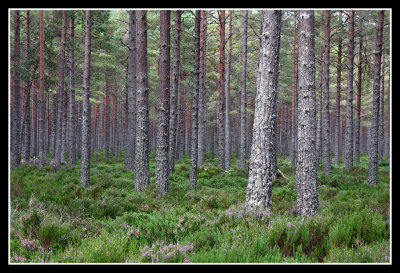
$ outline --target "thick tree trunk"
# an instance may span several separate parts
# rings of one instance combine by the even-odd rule
[[[247,62],[247,35],[248,15],[248,11],[244,9],[243,13],[244,19],[243,30],[242,61],[242,65],[241,84],[240,107],[240,136],[239,153],[240,165],[239,165],[241,169],[246,169],[247,166],[246,161],[246,102],[246,88],[247,82],[246,84]]]
[[[386,128],[385,143],[385,153],[387,161],[390,162],[390,149],[391,143],[390,145],[391,133],[391,125],[390,118],[391,120],[390,109],[390,74],[389,72],[388,91],[387,110]]]
[[[207,10],[201,10],[200,35],[200,51],[199,84],[199,102],[198,135],[198,165],[199,167],[204,165],[205,157],[206,125],[206,91],[205,87],[206,75],[206,45],[207,23]]]
[[[182,28],[181,23],[181,19],[182,11],[177,10],[175,19],[174,42],[174,55],[173,64],[171,96],[170,101],[170,110],[169,133],[169,142],[168,163],[169,167],[168,168],[169,173],[172,174],[174,170],[175,157],[177,153],[177,135],[178,113],[178,96],[179,88],[180,66],[180,50],[181,32]]]
[[[281,11],[273,10],[265,10],[263,17],[263,31],[261,37],[261,45],[260,76],[260,80],[256,95],[253,134],[249,171],[249,180],[247,188],[246,200],[246,204],[251,207],[260,207],[269,209],[271,205],[272,182],[276,177],[277,151],[276,142],[277,110],[277,103],[279,60],[280,37],[281,25]]]
[[[156,156],[156,167],[155,172],[156,184],[158,187],[161,194],[165,194],[169,192],[169,167],[168,162],[169,140],[169,121],[170,99],[170,17],[171,11],[163,10],[160,13],[160,48],[159,71],[159,89],[158,112],[157,137]]]
[[[16,9],[15,13],[14,28],[14,52],[13,56],[14,68],[13,89],[12,98],[12,119],[10,139],[11,146],[10,149],[11,153],[11,157],[10,168],[13,169],[19,166],[21,161],[20,146],[20,126],[21,122],[20,111],[20,51],[20,11]]]
[[[232,42],[232,15],[233,17],[232,11],[229,11],[229,15],[228,36],[228,49],[227,64],[225,94],[225,147],[224,160],[225,162],[224,169],[227,170],[230,168],[231,158],[231,147],[232,141],[230,133],[231,129],[231,119],[230,110],[231,106],[230,97],[230,86],[231,64]]]
[[[362,80],[362,52],[363,42],[361,37],[360,41],[359,50],[358,71],[357,93],[357,97],[356,100],[357,102],[355,115],[354,138],[354,163],[359,165],[360,161],[360,132],[361,132],[360,128],[361,106],[361,102]]]
[[[316,108],[315,81],[315,50],[314,11],[300,11],[299,14],[299,72],[298,70],[299,80],[298,109],[298,142],[297,161],[296,176],[297,198],[297,213],[304,217],[316,215],[318,208],[317,171],[317,163],[315,142],[316,132]]]
[[[147,187],[150,181],[149,172],[149,100],[148,102],[149,92],[147,65],[147,10],[138,10],[136,13],[136,30],[137,52],[136,62],[137,76],[136,80],[137,88],[137,99],[136,104],[137,108],[136,137],[135,174],[135,191],[144,191]]]
[[[200,55],[200,21],[201,19],[200,10],[196,10],[195,25],[195,35],[194,42],[195,46],[194,59],[194,85],[192,105],[192,127],[191,150],[190,172],[189,177],[189,186],[191,189],[195,188],[197,184],[198,146],[198,125],[199,91],[199,77]]]
[[[76,121],[75,90],[75,83],[74,52],[74,16],[72,12],[70,19],[70,34],[69,32],[71,44],[69,55],[69,70],[70,80],[69,103],[69,143],[69,153],[68,151],[69,159],[69,165],[75,165],[77,157],[76,154]]]
[[[378,185],[378,137],[379,115],[379,106],[380,102],[379,98],[380,90],[381,63],[382,50],[383,46],[383,33],[384,15],[384,11],[378,11],[378,23],[377,32],[376,45],[374,53],[374,71],[372,107],[372,113],[370,130],[369,145],[369,154],[370,162],[369,160],[368,185]]]
[[[218,100],[218,164],[220,168],[224,170],[225,164],[224,156],[225,154],[225,110],[225,102],[224,104],[225,98],[225,11],[221,10],[219,13],[220,35],[220,41],[219,48],[220,52],[219,63],[219,72],[218,91],[219,95]]]
[[[331,154],[330,117],[330,107],[329,84],[329,76],[330,54],[330,11],[327,9],[325,19],[326,20],[325,27],[325,41],[324,64],[324,81],[323,116],[323,143],[322,148],[324,164],[323,167],[324,174],[330,175],[331,171]]]
[[[126,120],[127,122],[126,146],[125,157],[125,168],[128,170],[134,170],[135,158],[135,151],[136,129],[136,18],[134,10],[129,10],[129,39],[128,74],[128,90],[127,94],[128,98],[128,108]]]
[[[345,162],[345,166],[346,170],[351,170],[353,167],[353,72],[354,50],[354,11],[350,10],[349,13],[349,35],[348,58],[347,66],[348,70],[347,87],[346,112],[346,128],[344,148],[345,148],[344,153]]]
[[[92,11],[87,9],[86,14],[86,23],[85,46],[85,59],[84,64],[83,87],[83,97],[82,104],[83,108],[82,117],[82,144],[81,167],[81,181],[84,187],[88,188],[90,184],[90,123],[91,114],[90,99],[90,85],[91,53],[91,39]]]

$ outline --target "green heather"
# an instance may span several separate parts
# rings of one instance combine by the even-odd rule
[[[275,179],[273,186],[271,211],[249,210],[244,205],[247,182],[247,172],[234,167],[224,174],[216,165],[216,159],[207,161],[204,167],[198,169],[198,187],[192,190],[188,187],[189,180],[190,158],[176,162],[175,173],[170,176],[170,193],[161,196],[155,184],[154,171],[155,167],[154,152],[150,158],[150,184],[146,192],[134,192],[134,171],[125,171],[123,153],[118,162],[104,159],[104,152],[100,151],[97,164],[91,166],[90,188],[86,189],[80,183],[79,163],[75,166],[66,166],[57,171],[49,165],[42,169],[35,165],[23,164],[10,172],[10,262],[93,263],[317,263],[390,263],[390,187],[389,164],[384,160],[379,166],[379,186],[369,186],[367,182],[369,157],[362,155],[360,164],[355,166],[353,171],[344,171],[343,161],[339,167],[333,167],[331,176],[322,175],[322,162],[318,171],[319,195],[319,213],[314,217],[302,220],[295,212],[296,202],[295,170],[286,156],[278,159],[278,168],[286,176]],[[232,157],[232,166],[237,166],[237,157]]]

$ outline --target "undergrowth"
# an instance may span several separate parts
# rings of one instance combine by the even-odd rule
[[[351,171],[345,171],[343,165],[332,167],[332,175],[323,175],[320,167],[318,178],[320,207],[316,217],[303,219],[296,215],[296,199],[295,168],[291,167],[289,158],[281,157],[278,161],[278,167],[285,177],[278,177],[273,183],[271,210],[250,210],[244,206],[248,175],[247,171],[237,168],[237,158],[232,158],[232,168],[224,173],[217,165],[215,159],[206,161],[205,166],[198,168],[198,186],[194,189],[189,189],[188,182],[190,163],[189,157],[175,163],[175,172],[170,177],[170,194],[159,196],[154,177],[154,153],[150,159],[150,169],[151,183],[145,192],[134,192],[134,172],[125,170],[123,156],[117,161],[104,158],[104,152],[99,151],[97,164],[92,163],[89,189],[83,188],[80,182],[79,162],[76,166],[65,166],[57,171],[49,165],[42,169],[34,165],[23,164],[10,172],[10,262],[95,263],[312,263],[386,263],[390,261],[390,188],[389,165],[384,162],[379,164],[378,186],[369,186],[367,182],[368,170],[368,157],[361,155],[361,162]]]

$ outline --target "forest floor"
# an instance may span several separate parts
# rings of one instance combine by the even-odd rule
[[[24,164],[10,172],[10,228],[9,232],[10,262],[55,263],[145,263],[149,262],[170,263],[337,263],[390,263],[390,184],[389,163],[385,160],[379,164],[378,186],[369,186],[367,182],[368,170],[368,157],[364,155],[352,171],[345,171],[342,161],[339,167],[332,166],[332,174],[328,176],[322,174],[322,162],[318,171],[319,195],[319,212],[314,218],[302,219],[295,214],[296,201],[295,168],[291,167],[289,158],[281,157],[278,161],[278,168],[284,175],[273,182],[271,211],[249,210],[244,207],[248,179],[246,172],[234,167],[223,175],[217,165],[217,159],[209,160],[198,171],[198,187],[192,191],[188,186],[190,159],[175,163],[175,173],[170,176],[170,193],[161,197],[155,185],[155,169],[154,152],[150,159],[150,184],[146,192],[134,192],[133,171],[125,171],[123,154],[117,162],[111,159],[106,160],[100,151],[98,163],[91,166],[91,185],[87,190],[81,186],[79,162],[76,166],[66,166],[57,171],[51,165],[41,169],[36,165]],[[232,166],[237,166],[237,158],[232,158]]]

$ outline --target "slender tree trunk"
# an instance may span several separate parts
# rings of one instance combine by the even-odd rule
[[[342,41],[343,40],[339,39],[338,46],[337,75],[337,79],[336,86],[337,84],[336,101],[336,107],[335,128],[335,138],[334,159],[334,165],[339,167],[340,163],[340,133],[339,135],[340,129],[340,113],[341,91],[341,79],[342,57]],[[340,16],[340,21],[342,17],[343,16]],[[340,15],[342,15],[342,12],[340,12]]]
[[[25,95],[24,96],[26,100],[27,105],[25,106],[26,110],[24,114],[24,132],[22,156],[25,160],[25,162],[29,162],[30,157],[31,137],[31,117],[30,113],[31,109],[31,104],[30,100],[31,100],[29,84],[29,79],[27,76],[24,82],[24,91]],[[26,30],[25,47],[25,52],[26,60],[29,61],[30,37],[29,27],[30,23],[30,12],[31,11],[27,10],[25,16],[26,14],[26,22],[25,26]]]
[[[189,177],[189,186],[191,189],[195,188],[197,184],[198,146],[198,120],[199,98],[199,77],[200,55],[200,21],[201,19],[200,10],[196,10],[195,21],[195,35],[194,42],[195,46],[194,59],[194,87],[192,105],[192,127],[191,150],[190,172]]]
[[[45,106],[44,83],[44,27],[44,21],[43,10],[39,10],[39,21],[40,19],[39,28],[40,35],[39,40],[40,45],[39,60],[39,115],[39,128],[38,132],[39,142],[38,148],[39,160],[39,168],[43,168],[45,164]]]
[[[83,98],[82,103],[83,107],[82,118],[82,147],[81,170],[81,180],[84,187],[88,188],[90,184],[90,123],[91,125],[90,118],[91,109],[90,104],[90,82],[91,50],[91,39],[92,11],[87,9],[86,14],[86,23],[85,46],[85,59],[84,64],[83,87]]]
[[[383,33],[384,15],[384,11],[380,10],[378,13],[378,23],[377,32],[376,45],[374,53],[374,71],[373,78],[374,76],[373,84],[372,113],[370,130],[369,145],[369,155],[370,161],[369,160],[368,185],[378,185],[378,138],[379,116],[379,106],[380,102],[379,98],[380,88],[381,64],[381,60],[383,44]]]
[[[207,10],[201,10],[200,35],[200,51],[199,84],[199,101],[198,136],[198,165],[199,167],[204,165],[205,158],[206,124],[206,91],[205,87],[206,75],[206,45],[207,23]]]
[[[157,138],[156,155],[156,167],[155,171],[156,183],[161,194],[165,194],[169,192],[169,167],[168,162],[169,140],[169,131],[170,89],[170,17],[171,11],[165,10],[160,10],[160,48],[159,71],[159,89],[158,112]]]
[[[12,108],[12,122],[10,138],[11,144],[10,150],[11,152],[11,161],[10,168],[13,169],[19,166],[21,161],[20,146],[20,126],[21,122],[20,113],[20,54],[20,11],[16,9],[15,13],[14,28],[14,53],[13,57],[14,65],[13,91]]]
[[[240,169],[246,169],[246,111],[246,84],[247,62],[247,36],[248,14],[248,10],[244,10],[243,13],[244,18],[243,31],[242,59],[242,65],[241,84],[240,107],[240,146],[239,144],[240,149],[239,153],[240,163]]]
[[[261,49],[262,51],[260,63],[260,80],[256,95],[253,134],[249,171],[249,179],[246,196],[246,204],[251,207],[261,207],[270,209],[271,205],[272,182],[276,177],[277,151],[276,142],[277,110],[278,77],[279,67],[279,54],[280,42],[281,20],[281,11],[275,10],[265,10],[263,16],[263,31],[261,37]]]
[[[180,75],[180,84],[179,91],[180,89],[179,100],[179,108],[178,125],[178,129],[177,150],[177,160],[181,160],[180,161],[184,159],[185,149],[185,142],[184,144],[185,136],[185,103],[184,92],[183,83],[182,83],[185,78],[184,74],[182,72]]]
[[[378,161],[382,161],[384,152],[384,94],[385,84],[384,86],[385,80],[385,56],[384,51],[382,46],[382,65],[381,80],[380,97],[379,95],[380,101],[379,106],[380,108],[379,113],[380,115],[379,120],[378,141]]]
[[[56,167],[58,170],[61,166],[62,156],[63,158],[62,151],[62,135],[63,125],[64,103],[64,79],[65,57],[65,46],[66,28],[66,24],[67,12],[65,9],[62,13],[61,39],[60,51],[59,70],[58,96],[58,102],[56,132],[55,162]]]
[[[295,165],[295,119],[296,107],[295,103],[296,95],[296,62],[295,64],[296,56],[296,11],[294,11],[294,21],[293,42],[293,47],[292,68],[292,94],[291,115],[291,127],[290,131],[291,135],[290,147],[289,152],[290,152],[291,166],[294,167]]]
[[[319,93],[317,109],[317,138],[316,142],[317,148],[316,146],[317,156],[317,166],[318,166],[321,159],[322,151],[322,140],[323,142],[322,135],[322,114],[323,92],[322,88],[323,72],[323,62],[322,64],[323,56],[323,52],[322,47],[321,45],[320,52],[319,64],[320,62],[319,80],[318,87]]]
[[[353,167],[353,72],[354,50],[354,11],[350,10],[349,13],[349,36],[348,57],[348,61],[347,66],[348,70],[347,87],[346,113],[346,122],[345,145],[345,152],[344,150],[345,158],[345,166],[346,170],[351,170]]]
[[[225,162],[224,169],[227,170],[230,168],[231,158],[231,144],[232,142],[230,134],[231,128],[231,119],[230,110],[231,106],[230,97],[230,86],[231,64],[232,42],[232,18],[233,16],[232,11],[229,11],[228,37],[228,49],[227,64],[225,94],[225,151],[224,158]]]
[[[125,168],[128,170],[134,170],[135,158],[135,151],[136,129],[136,17],[134,9],[129,11],[129,48],[128,71],[128,108],[126,120],[127,121],[127,125],[125,161]]]
[[[137,113],[136,132],[136,144],[135,167],[135,191],[143,191],[147,188],[150,179],[149,174],[149,103],[148,99],[149,93],[147,66],[147,10],[138,10],[136,13],[136,31],[137,53],[136,62],[137,76],[136,80],[137,88],[137,94],[136,109]]]
[[[107,69],[106,68],[105,77],[105,101],[106,99],[105,105],[106,109],[105,114],[106,121],[105,122],[105,158],[107,159],[109,158],[110,134],[110,112],[109,93],[108,73]]]
[[[390,74],[389,72],[388,91],[387,110],[386,128],[385,145],[385,153],[387,161],[390,162],[390,149],[391,143],[390,145],[391,135],[391,124],[390,119],[391,121],[390,108]]]
[[[299,11],[299,72],[298,119],[298,145],[296,175],[297,199],[297,213],[304,217],[316,215],[318,208],[317,162],[315,145],[316,129],[316,114],[315,77],[315,52],[314,11]]]
[[[357,93],[357,100],[356,98],[357,103],[355,115],[355,124],[354,131],[355,135],[354,140],[354,163],[359,165],[360,161],[360,132],[361,132],[360,128],[361,106],[361,102],[362,80],[362,52],[363,42],[361,37],[360,39],[359,52],[358,68],[358,72]]]
[[[332,159],[331,155],[330,126],[330,113],[329,78],[330,53],[330,11],[327,9],[325,19],[325,41],[324,64],[324,84],[323,113],[323,146],[322,144],[324,162],[323,169],[324,173],[328,175],[331,173],[331,163]]]
[[[69,153],[68,151],[69,159],[69,165],[75,165],[76,163],[76,124],[76,116],[75,111],[76,113],[75,98],[75,77],[74,72],[75,74],[74,61],[74,46],[75,48],[74,41],[75,43],[74,36],[74,16],[72,12],[70,19],[70,34],[69,32],[71,44],[69,55],[69,70],[70,80],[69,103],[69,144]]]
[[[220,52],[219,63],[219,72],[218,91],[219,95],[218,100],[218,164],[220,168],[224,170],[225,164],[224,156],[225,146],[225,103],[224,104],[225,96],[225,52],[225,11],[221,10],[219,13],[220,35],[220,41],[219,48]]]
[[[33,98],[33,102],[32,100],[33,105],[32,109],[33,113],[32,112],[33,124],[33,134],[32,139],[33,137],[32,144],[32,154],[34,157],[38,157],[38,112],[39,106],[38,99],[37,80],[34,80],[33,83],[33,91],[34,89]]]
[[[181,32],[182,28],[181,23],[181,19],[182,11],[177,10],[175,19],[174,42],[174,48],[173,71],[172,73],[173,77],[172,86],[171,90],[170,109],[169,134],[169,142],[168,163],[169,167],[168,168],[170,175],[174,172],[175,157],[177,153],[177,147],[176,143],[177,137],[178,111],[178,96],[179,88],[180,66],[180,50]]]
[[[120,141],[119,137],[120,123],[121,125],[120,118],[121,114],[120,111],[121,107],[120,106],[120,97],[119,95],[117,81],[115,76],[114,80],[115,100],[115,124],[114,151],[115,151],[114,156],[114,160],[117,161],[118,161],[119,155],[119,141]]]

